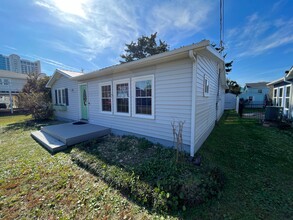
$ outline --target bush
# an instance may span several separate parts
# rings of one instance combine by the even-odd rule
[[[74,149],[71,155],[73,161],[101,178],[112,186],[118,189],[123,193],[130,196],[141,204],[160,212],[167,212],[179,210],[202,203],[217,195],[223,187],[224,181],[222,172],[218,168],[198,167],[194,166],[185,156],[183,163],[176,163],[175,156],[176,152],[172,149],[163,148],[156,146],[151,148],[152,143],[144,139],[140,139],[127,136],[117,141],[113,140],[106,143],[107,147],[123,150],[122,158],[125,157],[125,153],[129,153],[137,162],[137,157],[139,162],[132,165],[127,164],[123,161],[124,164],[119,163],[119,156],[114,149],[115,161],[110,158],[114,156],[104,152],[104,148],[99,150],[99,143],[93,144],[94,146],[89,147],[90,142],[78,145],[78,148]],[[146,156],[146,149],[155,151],[152,157]],[[133,145],[141,151],[132,154]],[[143,144],[140,148],[136,143]],[[108,143],[117,143],[112,146]]]
[[[18,104],[20,108],[23,108],[27,110],[29,114],[32,114],[32,117],[36,120],[42,120],[49,119],[53,114],[53,108],[51,102],[51,96],[50,89],[49,89],[45,87],[48,81],[49,81],[49,77],[45,76],[46,77],[40,77],[40,75],[36,74],[28,74],[27,82],[24,86],[22,91],[18,96]]]

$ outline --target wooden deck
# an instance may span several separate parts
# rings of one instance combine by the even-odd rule
[[[31,136],[43,146],[53,153],[66,149],[68,145],[69,146],[77,144],[92,139],[101,137],[110,133],[110,128],[105,127],[96,125],[84,123],[67,123],[63,124],[55,125],[43,127],[40,131],[35,131],[31,133]]]

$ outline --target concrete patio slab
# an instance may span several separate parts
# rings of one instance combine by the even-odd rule
[[[76,144],[96,138],[104,136],[111,132],[110,128],[105,127],[96,125],[78,122],[79,123],[68,123],[48,126],[42,127],[40,131],[35,131],[31,133],[31,136],[45,147],[51,152],[54,153],[65,149],[69,146]]]
[[[33,131],[35,132],[31,132],[31,136],[43,146],[47,149],[52,153],[53,153],[66,149],[67,147],[64,143],[59,141],[50,135],[42,131]]]
[[[84,124],[64,123],[66,124],[61,124],[44,127],[40,129],[48,134],[49,134],[58,140],[64,143],[68,146],[70,146],[81,142],[100,137],[106,135],[110,133],[110,128],[108,128],[101,126],[90,124]]]

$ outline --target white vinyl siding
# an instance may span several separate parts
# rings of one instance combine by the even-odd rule
[[[54,113],[56,117],[65,119],[74,120],[79,120],[79,111],[80,113],[79,99],[78,82],[69,79],[69,78],[62,76],[60,76],[60,77],[54,84],[51,89],[52,96],[54,105],[55,104],[57,104],[55,100],[55,90],[61,88],[67,88],[68,90],[68,102],[69,104],[66,111],[61,111],[55,110]]]
[[[178,121],[185,121],[183,132],[183,143],[189,145],[190,143],[190,126],[191,104],[191,73],[192,67],[190,59],[183,59],[158,65],[119,73],[108,76],[99,77],[86,82],[88,82],[89,97],[91,103],[89,107],[90,123],[96,124],[119,130],[138,134],[170,141],[173,142],[173,137],[171,123],[173,120]],[[149,75],[153,75],[154,81],[153,85],[154,87],[154,119],[151,120],[146,118],[132,117],[123,117],[122,115],[108,114],[102,114],[99,110],[101,93],[98,87],[99,83],[127,79],[131,79],[137,77],[147,76]],[[132,106],[133,95],[131,91],[130,98],[130,106]]]
[[[218,104],[218,111],[222,111],[217,114],[216,105],[217,100],[218,82],[218,66],[216,62],[210,59],[200,55],[197,55],[197,74],[196,97],[196,102],[195,109],[196,107],[195,124],[195,153],[209,134],[214,126],[217,119],[217,115],[219,118],[223,111],[223,103]],[[205,78],[209,78],[209,96],[203,96],[203,93],[205,85]],[[222,92],[221,94],[222,99],[224,99]]]

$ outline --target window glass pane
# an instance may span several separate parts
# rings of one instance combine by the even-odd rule
[[[62,104],[65,104],[66,100],[66,98],[65,89],[62,89]]]
[[[125,84],[117,84],[116,87],[117,95],[116,93],[117,97],[118,98],[128,98],[128,83],[123,83]]]
[[[274,97],[277,97],[277,89],[274,89]]]
[[[286,97],[290,97],[290,86],[289,86],[287,87],[286,88]]]
[[[282,106],[282,98],[279,98],[278,101],[278,106]]]
[[[286,98],[285,103],[285,108],[289,108],[289,98]]]
[[[279,93],[279,97],[282,97],[283,95],[283,88],[280,88]]]
[[[136,114],[152,115],[152,80],[146,80],[142,81],[137,81],[135,84],[136,88],[136,91],[135,96],[136,94],[135,103],[135,110]]]
[[[101,86],[102,100],[102,111],[106,111],[111,112],[111,85],[104,85],[106,86]]]
[[[128,98],[118,98],[117,101],[117,112],[126,113],[130,112],[129,111]]]
[[[58,104],[61,104],[61,90],[58,90]]]
[[[111,99],[102,99],[102,111],[111,111]]]
[[[116,96],[117,100],[116,101],[117,107],[116,111],[122,113],[128,113],[129,111],[129,84],[127,83],[116,84]]]

